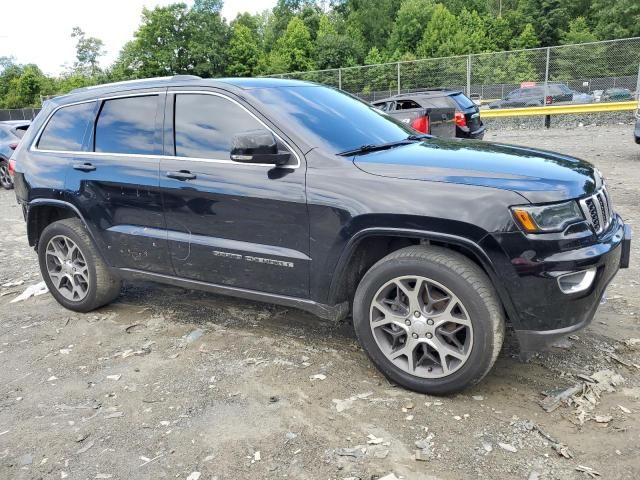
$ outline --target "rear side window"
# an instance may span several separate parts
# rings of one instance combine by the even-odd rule
[[[38,142],[37,147],[42,150],[65,151],[79,151],[82,149],[83,141],[89,125],[93,117],[95,102],[90,102],[63,107],[56,111],[47,124]]]
[[[451,101],[447,95],[442,97],[427,97],[422,99],[422,103],[427,107],[438,108],[456,108],[457,105],[452,101]]]
[[[95,152],[131,154],[157,154],[155,134],[155,120],[158,101],[158,95],[151,96],[129,97],[104,101],[96,123],[95,134]]]
[[[18,138],[22,138],[26,132],[28,128],[28,125],[24,126],[21,126],[16,128],[15,130],[15,134]]]
[[[397,100],[396,103],[395,110],[401,110],[416,109],[420,108],[420,105],[416,102],[412,100]]]
[[[177,94],[175,98],[174,136],[176,156],[197,158],[220,159],[229,159],[233,136],[242,132],[254,130],[265,130],[264,126],[242,108],[229,100],[218,96],[202,94]]]
[[[451,96],[451,97],[457,104],[460,108],[464,110],[475,107],[475,104],[465,95],[461,93],[460,94],[456,94]]]

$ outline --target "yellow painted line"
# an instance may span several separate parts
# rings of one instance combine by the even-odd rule
[[[573,104],[538,107],[510,108],[481,110],[480,114],[482,118],[493,118],[519,116],[538,116],[547,115],[570,114],[590,113],[624,111],[634,110],[639,107],[636,101],[627,101],[625,102],[611,102],[584,104]]]

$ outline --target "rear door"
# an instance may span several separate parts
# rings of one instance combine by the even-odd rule
[[[232,287],[300,297],[308,297],[309,267],[309,229],[305,189],[305,166],[303,156],[279,138],[281,150],[288,149],[292,154],[290,163],[285,167],[234,162],[229,158],[234,135],[253,130],[267,130],[278,135],[274,128],[257,118],[259,114],[230,94],[218,91],[177,91],[168,92],[164,141],[165,155],[161,163],[160,184],[162,188],[171,259],[177,276],[184,278]]]
[[[84,152],[74,158],[68,171],[65,188],[68,201],[74,204],[96,233],[96,238],[110,265],[115,267],[159,273],[172,273],[168,252],[165,227],[159,187],[159,156],[162,152],[161,129],[165,93],[157,90],[147,90],[122,97],[109,97],[97,101],[95,119],[85,142]]]

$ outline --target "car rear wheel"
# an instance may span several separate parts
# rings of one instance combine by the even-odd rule
[[[358,287],[354,300],[353,313],[356,334],[364,349],[373,362],[387,378],[409,389],[430,394],[449,394],[478,383],[491,369],[501,348],[504,335],[504,314],[491,283],[485,274],[477,265],[458,253],[437,247],[416,246],[399,250],[382,259],[367,272]]]
[[[58,303],[71,310],[82,312],[88,312],[111,302],[118,296],[121,288],[121,280],[109,270],[103,261],[85,227],[79,219],[71,218],[52,223],[44,229],[38,243],[38,253],[41,273],[50,291]]]
[[[13,180],[9,172],[8,163],[6,160],[0,160],[0,186],[5,189],[9,190],[13,188]]]

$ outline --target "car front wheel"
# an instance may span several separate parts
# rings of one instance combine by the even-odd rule
[[[356,334],[368,356],[384,375],[392,381],[412,390],[430,394],[449,394],[478,383],[491,369],[501,348],[504,335],[504,315],[493,286],[483,271],[475,264],[461,254],[440,247],[414,246],[392,253],[375,264],[364,276],[354,297],[353,314]]]

